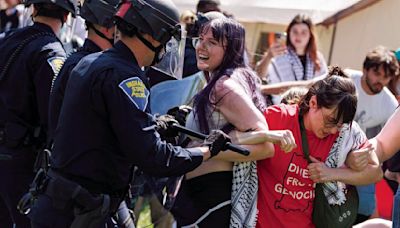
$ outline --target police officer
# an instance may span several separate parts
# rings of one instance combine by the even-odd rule
[[[159,135],[155,130],[162,126],[170,127],[170,122],[166,121],[162,124],[156,124],[149,111],[149,90],[147,81],[141,68],[152,65],[159,61],[164,51],[164,46],[173,35],[179,36],[177,26],[179,19],[178,11],[171,0],[131,0],[122,2],[116,14],[116,24],[121,34],[121,39],[111,49],[85,56],[72,71],[68,82],[55,136],[51,164],[47,178],[39,189],[44,189],[37,197],[30,214],[33,227],[95,227],[103,224],[106,217],[116,211],[127,190],[133,164],[150,174],[160,176],[178,176],[194,169],[206,159],[217,154],[224,149],[229,139],[219,132],[214,132],[207,140],[210,146],[187,149],[173,146],[160,139]]]
[[[0,147],[0,156],[4,159],[0,161],[0,221],[1,227],[13,227],[13,223],[17,227],[29,227],[29,220],[17,212],[16,206],[23,193],[27,190],[34,175],[32,167],[35,159],[36,149],[44,143],[46,137],[49,94],[52,81],[57,74],[65,58],[65,52],[57,36],[69,13],[74,13],[74,6],[72,2],[65,0],[27,0],[26,4],[33,4],[34,10],[32,16],[35,23],[31,26],[6,32],[0,35]]]
[[[80,15],[85,21],[86,27],[88,31],[88,35],[82,47],[78,49],[78,51],[70,55],[63,65],[55,81],[51,92],[49,112],[49,123],[50,139],[52,139],[58,121],[58,117],[60,112],[66,86],[70,74],[72,70],[83,57],[89,54],[102,51],[112,47],[114,40],[115,25],[113,17],[116,11],[119,0],[106,0],[102,1],[86,0],[80,9]]]

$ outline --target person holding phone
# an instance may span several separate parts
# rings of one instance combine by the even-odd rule
[[[270,48],[261,61],[257,62],[256,70],[261,78],[265,78],[268,82],[268,84],[273,84],[282,82],[310,80],[317,76],[323,75],[327,73],[327,65],[323,56],[317,49],[316,38],[313,29],[314,26],[309,16],[302,14],[300,14],[295,16],[286,29],[287,37],[285,46],[277,42],[272,44]],[[280,102],[280,98],[275,96],[272,101],[276,104]]]

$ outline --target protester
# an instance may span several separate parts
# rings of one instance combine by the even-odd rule
[[[347,70],[355,84],[358,98],[355,120],[359,125],[369,139],[377,135],[391,115],[392,115],[398,105],[397,101],[393,94],[386,87],[393,78],[398,74],[399,68],[397,60],[394,54],[389,50],[382,46],[378,46],[367,53],[363,65],[363,71]],[[360,197],[359,204],[359,210],[356,224],[367,220],[374,212],[376,207],[375,184],[363,186],[356,186]]]
[[[240,131],[257,130],[268,130],[265,120],[261,114],[265,107],[258,89],[259,83],[255,74],[246,64],[244,57],[245,43],[245,32],[243,26],[231,19],[212,19],[200,29],[200,35],[196,46],[197,62],[198,68],[209,73],[210,78],[206,87],[195,96],[193,110],[189,115],[187,122],[189,128],[206,134],[213,129],[222,129],[227,132],[234,127]],[[179,226],[186,227],[228,227],[233,224],[240,224],[244,226],[251,226],[255,223],[256,211],[257,180],[255,162],[247,162],[272,156],[274,152],[272,145],[267,142],[255,145],[246,146],[251,151],[248,157],[232,152],[227,152],[208,161],[192,172],[188,173],[180,191],[174,209],[174,215]],[[285,132],[277,136],[277,141],[285,141],[282,145],[288,152],[294,147],[290,132]],[[193,140],[191,145],[197,145],[198,141]]]
[[[304,87],[292,87],[284,93],[282,94],[282,98],[281,103],[289,105],[298,104],[301,100],[304,95],[308,92],[308,88]]]
[[[354,86],[350,79],[344,77],[344,73],[336,66],[329,73],[327,78],[315,83],[301,100],[299,105],[282,105],[268,107],[264,114],[271,131],[287,129],[292,131],[297,145],[301,145],[300,118],[304,121],[309,147],[310,156],[314,163],[309,164],[304,157],[303,147],[299,146],[290,154],[283,153],[275,146],[275,156],[258,162],[259,189],[258,198],[259,215],[256,227],[313,227],[311,216],[313,206],[315,182],[322,183],[334,190],[328,201],[332,204],[336,204],[345,200],[344,196],[345,186],[341,183],[356,185],[376,182],[383,175],[375,154],[371,152],[370,163],[363,171],[357,171],[342,167],[349,151],[359,149],[368,145],[367,139],[356,123],[352,123],[355,114],[357,100]],[[262,132],[254,132],[251,137],[240,136],[246,139],[258,142],[264,137]],[[368,154],[371,149],[365,149]],[[242,140],[237,143],[246,143]]]
[[[257,72],[261,78],[266,78],[269,84],[272,84],[280,82],[295,81],[308,80],[326,73],[327,71],[327,66],[322,54],[318,50],[316,41],[316,37],[314,33],[314,26],[309,16],[300,14],[295,16],[289,25],[286,31],[287,35],[286,45],[283,46],[279,43],[272,44],[271,48],[257,64]],[[278,97],[274,97],[273,100],[275,104],[280,102]]]
[[[0,33],[8,31],[12,29],[17,29],[20,25],[20,13],[17,7],[17,5],[21,3],[17,0],[4,0],[6,7],[5,9],[1,8],[0,13]],[[0,4],[0,8],[2,4]]]
[[[212,11],[216,11],[220,12],[221,11],[220,6],[220,1],[218,0],[199,0],[197,5],[196,8],[196,12],[199,13],[206,13]]]
[[[377,155],[378,155],[380,162],[384,162],[396,154],[400,149],[400,125],[398,124],[400,120],[400,110],[399,107],[387,122],[381,131],[377,136],[369,141],[375,146]],[[394,228],[400,228],[400,189],[398,189],[396,193],[394,198],[393,211],[392,219]]]

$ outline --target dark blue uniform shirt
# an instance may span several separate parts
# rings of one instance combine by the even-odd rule
[[[106,193],[111,194],[124,188],[128,185],[132,165],[136,165],[144,171],[152,175],[160,176],[181,175],[194,169],[201,164],[204,155],[198,150],[188,150],[165,143],[154,130],[142,130],[154,124],[153,118],[149,113],[149,90],[147,81],[132,52],[125,44],[120,41],[107,51],[92,54],[84,57],[72,71],[66,89],[63,104],[55,134],[51,165],[56,170],[66,177],[80,184],[93,193]]]
[[[0,82],[0,127],[12,125],[7,129],[9,138],[13,138],[24,137],[25,134],[33,134],[34,128],[41,127],[42,134],[47,131],[49,97],[52,81],[55,77],[60,69],[66,57],[66,55],[61,43],[55,35],[50,27],[44,24],[36,23],[34,25],[20,29],[7,32],[4,37],[0,39],[0,72],[4,70],[6,63],[20,44],[22,42],[28,38],[37,36],[29,41],[22,50],[16,57],[6,72],[5,76]],[[12,148],[2,148],[2,153],[11,153]],[[45,136],[42,137],[44,143]]]
[[[64,97],[66,85],[70,74],[72,70],[78,63],[82,58],[88,55],[93,53],[102,51],[100,47],[96,45],[92,40],[86,39],[83,46],[79,48],[77,52],[73,53],[68,57],[60,71],[55,81],[51,92],[49,108],[49,133],[50,139],[52,139],[57,125],[59,115]]]

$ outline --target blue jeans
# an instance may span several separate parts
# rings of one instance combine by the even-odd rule
[[[394,197],[393,209],[392,218],[392,222],[393,228],[400,228],[400,189],[399,187]]]
[[[369,216],[373,213],[376,207],[375,192],[375,184],[373,184],[369,185],[357,186],[357,190],[359,195],[359,207],[358,214]]]

